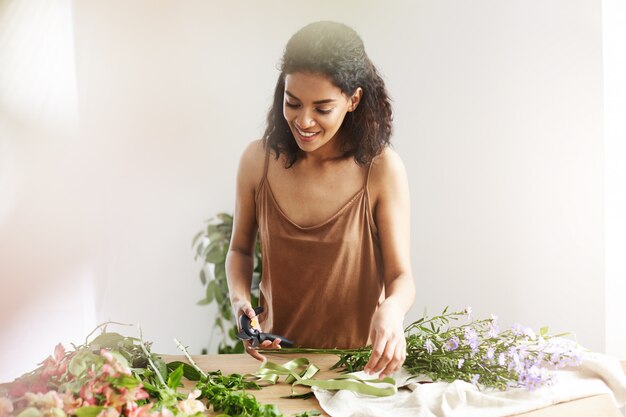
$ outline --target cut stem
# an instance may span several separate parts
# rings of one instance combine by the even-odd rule
[[[189,354],[185,346],[183,346],[175,337],[173,340],[177,346],[183,353],[192,366],[205,378],[207,378],[207,374],[202,370],[192,358]]]

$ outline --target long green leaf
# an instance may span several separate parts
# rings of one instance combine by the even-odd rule
[[[170,371],[174,371],[181,367],[183,371],[183,376],[187,379],[191,381],[199,381],[202,376],[194,367],[186,363],[178,361],[168,362],[167,366]]]
[[[76,409],[75,413],[77,417],[95,417],[102,411],[104,407],[102,406],[87,406]]]
[[[175,389],[177,389],[180,384],[184,371],[184,367],[182,363],[181,365],[168,375],[167,384],[170,388]]]

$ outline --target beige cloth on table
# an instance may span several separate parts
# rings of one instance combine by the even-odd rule
[[[315,395],[323,409],[332,417],[379,417],[383,416],[404,417],[450,417],[454,416],[473,417],[501,417],[527,412],[559,403],[600,394],[611,394],[617,408],[623,407],[626,401],[626,376],[618,360],[600,353],[584,353],[582,365],[551,372],[555,381],[550,385],[531,391],[521,388],[510,389],[506,391],[487,389],[480,390],[472,384],[461,381],[420,384],[406,380],[408,376],[404,370],[395,375],[397,386],[407,386],[410,390],[400,390],[394,396],[384,397],[371,397],[344,390],[332,392],[314,388]],[[355,373],[366,380],[364,373]]]

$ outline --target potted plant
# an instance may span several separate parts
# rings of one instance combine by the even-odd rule
[[[230,301],[227,281],[225,264],[232,234],[233,216],[227,213],[218,213],[216,216],[206,221],[206,226],[195,235],[192,241],[192,245],[195,255],[195,259],[201,261],[200,280],[204,288],[204,298],[198,301],[197,305],[207,305],[215,303],[217,307],[217,314],[212,328],[211,341],[215,333],[219,333],[220,341],[218,347],[218,353],[243,353],[244,349],[241,341],[237,339],[236,335],[238,331],[236,319],[233,315],[232,307]],[[262,270],[260,242],[258,238],[255,247],[251,295],[252,306],[258,305],[259,293],[259,285]]]

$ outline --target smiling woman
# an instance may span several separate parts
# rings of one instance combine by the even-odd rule
[[[296,33],[287,44],[263,141],[253,142],[244,153],[239,166],[235,219],[227,265],[231,300],[236,316],[246,315],[252,319],[256,315],[250,303],[250,286],[255,238],[258,228],[262,250],[263,272],[260,303],[264,311],[258,319],[263,330],[291,339],[299,346],[353,348],[373,343],[373,353],[365,370],[387,375],[399,369],[406,356],[403,320],[413,301],[415,292],[410,263],[408,185],[403,163],[388,146],[391,132],[391,108],[384,83],[366,54],[360,37],[349,27],[335,22],[316,22],[308,25]],[[280,338],[260,346],[280,348]],[[247,352],[259,359],[264,358],[248,344]]]

